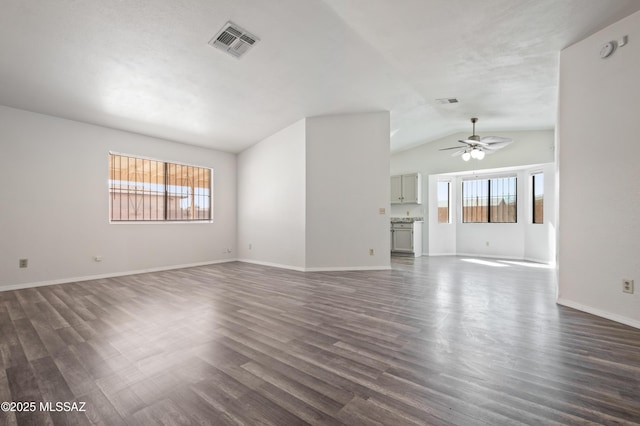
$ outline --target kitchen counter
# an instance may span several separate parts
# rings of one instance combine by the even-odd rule
[[[391,223],[406,223],[421,222],[425,221],[423,217],[390,217]]]

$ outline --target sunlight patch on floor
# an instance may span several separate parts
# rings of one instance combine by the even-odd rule
[[[555,267],[552,265],[548,264],[531,262],[515,261],[509,261],[503,260],[499,262],[510,264],[512,265],[523,266],[532,268],[547,269],[552,269]]]
[[[476,259],[460,259],[463,261],[482,265],[496,267],[509,267],[509,265],[504,265],[506,264],[491,261]]]

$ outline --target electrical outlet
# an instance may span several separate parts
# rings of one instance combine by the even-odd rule
[[[386,213],[386,209],[384,208],[379,208],[379,214],[381,215],[385,215]]]
[[[19,268],[27,268],[28,266],[28,259],[19,259]]]
[[[488,241],[486,241],[486,246],[489,247],[490,246],[490,242]]]
[[[622,280],[623,284],[623,292],[626,293],[633,294],[634,292],[634,280],[628,279],[624,279]]]
[[[250,242],[248,245],[248,249],[251,250],[252,250],[252,245]]]
[[[374,255],[374,250],[375,249],[371,248],[369,250],[369,255],[372,256]]]
[[[101,262],[103,259],[101,255],[97,255],[95,256],[94,257],[94,261],[97,262]]]

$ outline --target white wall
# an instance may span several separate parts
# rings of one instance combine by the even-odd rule
[[[302,119],[241,153],[238,157],[238,234],[239,258],[246,261],[303,270],[305,266],[305,240],[306,166],[305,161],[306,143],[306,120]]]
[[[640,327],[640,169],[638,162],[640,155],[638,116],[640,109],[640,13],[636,13],[564,50],[561,54],[559,120],[558,124],[560,185],[559,236],[559,303]],[[604,60],[599,57],[600,46],[611,40],[618,40],[624,35],[628,35],[629,43]],[[636,289],[633,295],[622,293],[622,278],[635,279]]]
[[[462,223],[462,204],[458,198],[456,208],[457,216],[456,247],[458,255],[495,257],[519,259],[524,259],[525,235],[524,237],[525,221],[524,211],[526,203],[524,197],[525,180],[522,171],[516,172],[518,200],[517,209],[517,223]],[[459,189],[462,184],[462,178],[457,178],[456,185]],[[478,178],[484,178],[480,174]]]
[[[20,285],[64,281],[191,264],[206,263],[234,258],[236,235],[236,162],[235,155],[185,145],[158,139],[4,107],[0,107],[0,197],[2,204],[0,211],[0,289]],[[108,151],[112,151],[214,168],[214,223],[160,224],[109,224],[108,207]],[[29,266],[25,269],[18,268],[19,258],[29,258]],[[103,262],[94,262],[94,255],[102,255]],[[232,253],[223,253],[228,247]]]
[[[556,169],[555,164],[548,164],[542,166],[527,170],[523,176],[527,179],[526,192],[525,196],[527,203],[525,210],[526,216],[524,241],[525,239],[524,258],[528,260],[553,264],[557,263],[556,252],[557,226],[556,203]],[[532,197],[531,174],[540,171],[544,173],[544,193],[543,224],[534,224],[532,214]]]
[[[427,214],[425,218],[425,228],[429,229],[425,232],[428,236],[428,251],[424,254],[435,255],[455,255],[457,251],[456,242],[456,234],[458,218],[457,209],[458,186],[456,176],[431,175],[427,177],[428,187],[427,192],[430,197],[424,199],[428,202]],[[450,182],[450,197],[449,204],[451,223],[438,223],[438,208],[437,185],[440,180]]]
[[[453,254],[475,256],[521,259],[551,264],[555,264],[555,231],[556,227],[555,212],[555,194],[554,190],[555,172],[554,164],[526,167],[515,167],[487,170],[476,173],[429,175],[429,209],[428,222],[430,227],[429,236],[429,255],[449,255]],[[518,180],[517,190],[518,196],[517,223],[502,224],[496,223],[462,223],[462,212],[460,188],[463,180],[472,176],[487,178],[501,175],[515,175]],[[544,173],[545,183],[544,224],[532,224],[532,203],[531,174],[540,171]],[[452,185],[451,208],[453,212],[451,224],[439,224],[437,216],[437,184],[438,180],[450,180]]]
[[[390,171],[391,175],[415,172],[421,172],[423,177],[423,200],[430,200],[421,205],[391,205],[391,216],[423,216],[428,224],[423,231],[423,253],[436,255],[449,253],[453,250],[461,253],[535,259],[539,261],[552,262],[555,257],[555,251],[547,252],[547,257],[539,257],[538,243],[532,247],[534,239],[525,239],[525,221],[516,226],[515,246],[509,243],[514,226],[508,225],[491,224],[491,229],[483,225],[466,224],[461,234],[458,225],[455,231],[445,225],[437,225],[437,216],[430,215],[430,209],[436,207],[435,194],[430,195],[435,189],[435,181],[430,175],[446,174],[450,177],[462,173],[476,171],[480,174],[507,168],[515,170],[514,166],[522,171],[532,164],[555,163],[554,153],[555,137],[553,129],[536,131],[504,132],[478,132],[482,135],[488,134],[513,138],[514,143],[480,161],[472,160],[465,162],[459,157],[451,157],[451,151],[439,151],[439,149],[457,145],[457,140],[466,138],[470,133],[460,133],[404,151],[391,155]],[[550,170],[544,181],[553,182],[554,172]],[[453,201],[461,195],[457,192]],[[519,208],[524,209],[523,204],[519,202]],[[523,179],[519,179],[519,184],[523,184]],[[486,247],[486,241],[490,241],[490,245]],[[460,185],[456,184],[454,190]]]
[[[390,267],[389,238],[389,112],[369,113],[315,117],[304,119],[284,129],[240,154],[238,160],[238,239],[240,260],[300,270],[374,269]],[[385,208],[385,214],[379,214],[379,208]],[[369,255],[369,248],[374,249],[374,256]]]
[[[388,112],[368,113],[315,117],[307,119],[307,234],[307,269],[370,269],[390,267],[389,214],[390,185],[389,178],[389,145],[390,117]],[[374,256],[369,256],[369,249],[374,249]],[[378,213],[380,208],[385,208],[385,214]]]
[[[390,171],[392,175],[415,172],[423,172],[423,177],[434,174],[479,170],[536,164],[554,163],[554,142],[555,138],[553,130],[506,132],[497,132],[483,131],[479,127],[478,134],[483,135],[491,135],[509,137],[515,142],[492,155],[487,155],[482,161],[472,160],[465,162],[459,157],[451,157],[452,151],[439,151],[440,148],[462,145],[456,141],[468,137],[470,132],[459,133],[451,135],[436,141],[424,144],[412,149],[395,153],[391,157]]]

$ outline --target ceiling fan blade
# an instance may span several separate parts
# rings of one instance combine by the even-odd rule
[[[484,136],[486,137],[481,137],[480,139],[482,143],[492,144],[499,143],[511,143],[513,140],[509,138],[494,136]]]
[[[458,142],[464,143],[471,146],[487,146],[488,144],[484,142],[476,140],[468,139],[466,140],[459,140]]]
[[[460,145],[455,147],[451,147],[439,149],[439,151],[449,150],[456,149],[461,149]]]
[[[503,148],[511,144],[511,142],[501,142],[499,143],[494,143],[490,144],[484,148],[488,150],[498,150]]]
[[[476,117],[472,117],[471,120],[473,134],[466,139],[458,140],[458,142],[468,145],[466,149],[454,153],[454,155],[459,155],[468,152],[481,151],[487,154],[491,154],[513,142],[514,141],[510,138],[495,136],[489,136],[481,137],[475,133],[475,125],[478,120]],[[446,148],[450,150],[454,148]]]
[[[453,153],[452,155],[453,157],[462,155],[462,154],[467,151],[463,149]]]

